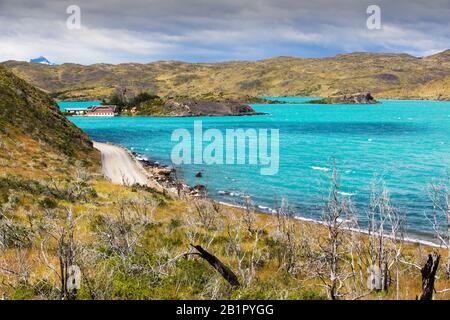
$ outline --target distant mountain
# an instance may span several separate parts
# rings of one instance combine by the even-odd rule
[[[52,63],[47,59],[43,56],[40,56],[40,57],[32,59],[31,58],[29,62],[33,64],[39,64],[50,65],[54,65],[56,64]]]
[[[63,100],[77,100],[100,99],[107,97],[118,90],[130,96],[144,91],[151,92],[160,96],[183,96],[193,98],[215,97],[232,98],[267,95],[276,96],[319,96],[323,97],[369,91],[376,98],[399,98],[408,97],[408,91],[420,87],[416,92],[423,98],[433,96],[444,98],[450,95],[450,88],[436,85],[424,86],[424,85],[450,76],[450,67],[449,50],[431,56],[420,58],[405,54],[379,53],[359,53],[340,54],[334,57],[318,58],[278,57],[257,61],[234,61],[218,63],[189,63],[174,61],[162,61],[145,64],[131,63],[114,65],[108,64],[81,65],[77,64],[64,64],[51,67],[46,65],[42,65],[13,61],[0,63],[20,77],[51,94],[55,98]],[[440,91],[435,93],[425,92],[436,89]]]

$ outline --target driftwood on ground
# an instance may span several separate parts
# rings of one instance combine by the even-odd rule
[[[228,283],[233,286],[236,287],[240,286],[240,283],[236,275],[216,257],[205,250],[199,245],[194,245],[190,245],[198,251],[198,255],[204,259],[215,269],[219,272]]]

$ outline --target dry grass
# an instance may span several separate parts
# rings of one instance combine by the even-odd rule
[[[279,57],[252,62],[196,63],[168,62],[158,62],[147,64],[127,64],[113,65],[99,64],[88,66],[69,64],[57,66],[44,66],[19,62],[7,62],[3,64],[20,77],[62,99],[79,99],[106,98],[118,87],[127,88],[128,93],[136,94],[143,91],[152,92],[161,96],[173,95],[197,97],[206,96],[221,97],[236,97],[266,95],[330,96],[339,92],[348,93],[372,91],[376,98],[391,97],[400,98],[410,96],[409,89],[450,75],[450,66],[447,51],[422,59],[404,54],[394,54],[356,53],[337,55],[336,57],[319,59],[309,58]],[[437,93],[432,85],[414,91],[422,98],[433,97]],[[448,97],[448,86],[442,88]]]

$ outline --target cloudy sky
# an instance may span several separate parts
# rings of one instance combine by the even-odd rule
[[[427,55],[450,48],[450,0],[314,0],[130,0],[126,1],[110,0],[69,1],[59,0],[0,0],[0,60],[25,60],[42,55],[57,63],[71,62],[86,64],[98,63],[149,62],[157,60],[208,61],[241,60],[253,60],[282,55],[309,57],[333,56],[338,53],[360,51],[403,52],[418,56]],[[378,5],[381,10],[381,30],[368,30],[367,25],[369,5]],[[81,10],[81,29],[69,29],[66,22],[70,15],[66,11],[70,5],[77,5]]]

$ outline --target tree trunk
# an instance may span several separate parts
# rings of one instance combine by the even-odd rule
[[[447,242],[448,240],[447,249],[447,267],[446,265],[447,276],[450,277],[450,199],[448,194],[446,195],[447,211]]]
[[[435,276],[439,265],[440,255],[434,252],[428,256],[428,259],[421,271],[422,275],[422,294],[419,300],[432,300],[434,290]]]
[[[337,285],[337,239],[333,237],[332,251],[331,262],[331,267],[330,278],[331,282],[330,291],[330,297],[333,301],[337,299],[336,295]]]
[[[191,244],[192,247],[196,249],[199,253],[200,257],[201,257],[206,260],[209,264],[221,274],[225,280],[227,280],[230,285],[234,287],[239,287],[240,283],[236,275],[216,257],[205,250],[199,245],[193,245]]]

